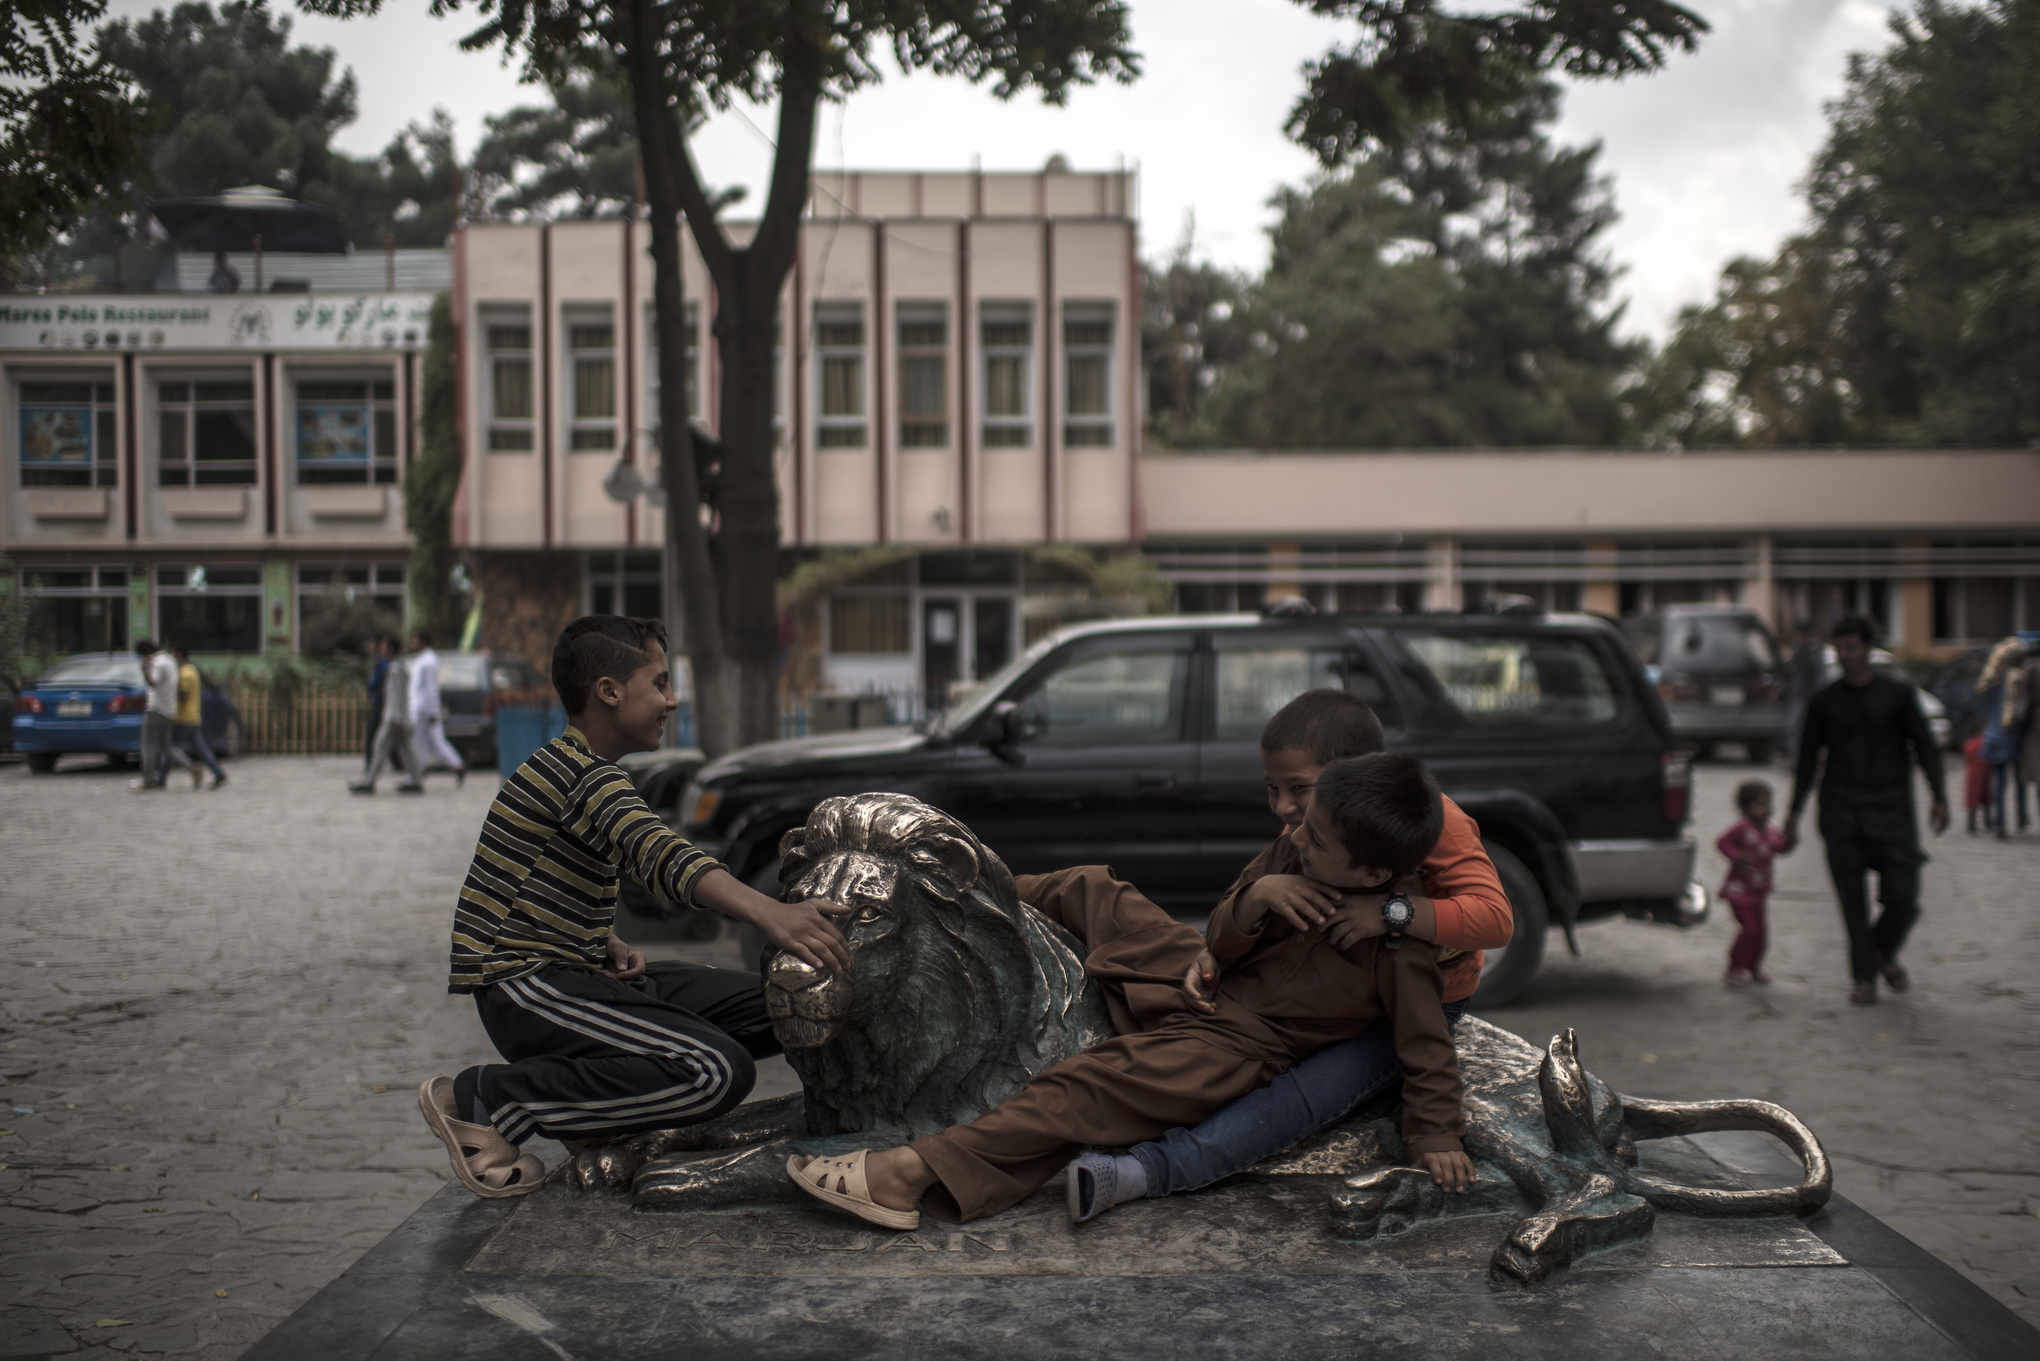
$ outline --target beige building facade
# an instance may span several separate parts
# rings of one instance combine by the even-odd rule
[[[402,624],[408,545],[401,491],[403,472],[417,453],[417,380],[433,294],[348,288],[328,293],[0,296],[0,552],[16,569],[11,584],[40,599],[36,646],[54,652],[124,649],[138,636],[170,636],[207,655],[319,649],[336,629]]]
[[[786,575],[808,584],[784,619],[789,689],[887,694],[904,715],[984,678],[1059,622],[1169,602],[1184,610],[1249,610],[1299,594],[1326,609],[1461,609],[1505,595],[1621,616],[1693,599],[1748,604],[1782,630],[1854,608],[1877,615],[1900,652],[1941,657],[2040,622],[2040,454],[2029,450],[1172,452],[1142,449],[1141,275],[1134,176],[1049,170],[1025,173],[819,173],[781,305],[776,454]],[[543,660],[559,623],[585,610],[661,613],[662,509],[633,487],[656,479],[657,373],[648,226],[640,220],[465,225],[445,252],[271,262],[292,293],[0,298],[0,544],[58,651],[125,646],[140,633],[175,636],[206,653],[317,651],[365,617],[402,618],[406,551],[401,476],[417,452],[419,374],[434,287],[451,295],[463,479],[453,527],[481,596],[482,642]],[[719,421],[714,288],[692,247],[686,255],[690,408],[710,433]]]

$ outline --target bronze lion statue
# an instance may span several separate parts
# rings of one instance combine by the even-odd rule
[[[782,1170],[790,1152],[827,1153],[896,1142],[971,1119],[1015,1092],[1031,1077],[1111,1034],[1099,991],[1086,980],[1073,938],[1017,898],[1011,872],[960,822],[905,795],[877,793],[829,799],[781,842],[781,881],[789,895],[829,898],[857,909],[845,920],[853,967],[841,977],[770,950],[760,961],[768,1008],[803,1093],[749,1104],[713,1122],[626,1139],[583,1153],[566,1166],[567,1179],[584,1190],[632,1188],[638,1208],[680,1210],[802,1199]],[[1464,1195],[1448,1196],[1404,1160],[1391,1096],[1248,1174],[1338,1176],[1324,1208],[1329,1234],[1365,1240],[1444,1215],[1506,1213],[1518,1218],[1489,1261],[1496,1282],[1540,1281],[1589,1252],[1648,1235],[1658,1208],[1703,1215],[1783,1214],[1826,1202],[1832,1175],[1817,1139],[1789,1111],[1761,1101],[1657,1102],[1620,1096],[1582,1068],[1569,1030],[1541,1052],[1505,1031],[1468,1016],[1457,1031],[1475,1183]],[[1747,1191],[1676,1186],[1638,1169],[1635,1141],[1719,1129],[1759,1129],[1775,1134],[1797,1153],[1807,1174],[1795,1187]]]

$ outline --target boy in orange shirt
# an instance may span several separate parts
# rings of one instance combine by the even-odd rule
[[[1327,1046],[1193,1128],[1179,1127],[1117,1155],[1088,1151],[1070,1166],[1070,1210],[1079,1223],[1127,1200],[1194,1190],[1230,1176],[1307,1138],[1394,1084],[1403,1075],[1390,1018],[1382,1017],[1356,1036]],[[1383,911],[1387,893],[1340,893],[1303,875],[1293,832],[1305,820],[1319,775],[1334,761],[1384,750],[1381,723],[1364,702],[1342,689],[1316,689],[1297,696],[1268,721],[1260,741],[1270,810],[1282,821],[1284,832],[1246,867],[1221,902],[1222,913],[1243,905],[1266,912],[1301,932],[1319,931],[1339,948],[1387,932]],[[1446,1022],[1455,1026],[1481,979],[1482,950],[1505,947],[1514,931],[1510,905],[1472,819],[1446,797],[1443,830],[1414,881],[1398,885],[1410,902],[1411,919],[1401,934],[1438,945]]]

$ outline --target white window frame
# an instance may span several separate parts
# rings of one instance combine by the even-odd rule
[[[12,394],[14,402],[6,438],[15,451],[14,476],[19,487],[115,487],[119,485],[119,462],[116,390],[112,370],[68,371],[41,371],[24,368],[15,375]],[[25,410],[30,407],[66,408],[83,406],[90,410],[91,463],[80,470],[67,465],[29,465],[23,443]],[[82,385],[88,389],[88,397],[83,401],[31,399],[27,394],[33,388],[46,385]],[[70,478],[29,481],[30,474],[66,474],[83,470],[84,480]]]
[[[981,304],[979,321],[980,349],[981,446],[986,450],[1033,448],[1034,379],[1033,370],[1035,332],[1032,302],[987,301]],[[1018,369],[1018,411],[993,413],[989,400],[993,390],[991,375],[995,364],[1016,364]],[[1023,327],[1023,338],[1016,341],[1009,333],[1014,326]]]
[[[949,381],[951,364],[948,305],[941,301],[902,301],[896,304],[898,443],[901,449],[947,449],[950,445],[950,426],[954,406]],[[939,406],[935,412],[911,413],[908,409],[908,372],[910,364],[933,364],[939,383]],[[931,341],[926,328],[937,328]]]
[[[613,453],[618,449],[621,400],[615,310],[611,303],[574,303],[562,305],[561,320],[565,359],[563,370],[564,403],[568,414],[567,448],[570,452]],[[579,408],[580,369],[583,363],[607,362],[609,373],[610,411],[606,414],[584,414]],[[609,343],[601,346],[577,344],[576,332],[606,327]]]
[[[483,342],[483,409],[487,412],[485,446],[489,453],[530,453],[536,449],[537,388],[532,307],[528,304],[483,304],[477,315]],[[523,363],[527,411],[524,417],[505,417],[497,414],[497,376],[499,363]],[[497,346],[498,330],[524,330],[524,346]]]
[[[254,375],[244,368],[207,373],[199,371],[150,374],[151,394],[156,418],[149,428],[155,444],[157,486],[169,488],[208,486],[253,486],[259,484],[260,444]],[[203,411],[228,411],[243,408],[249,415],[250,452],[246,460],[229,461],[242,476],[230,481],[214,480],[201,481],[196,474],[207,463],[197,457],[197,416]],[[184,457],[172,462],[163,435],[163,417],[175,413],[183,425]],[[200,384],[239,383],[248,388],[247,400],[197,396]],[[164,399],[163,389],[172,384],[184,386],[187,395],[178,399]],[[181,468],[183,475],[172,481],[168,475],[173,467]],[[222,461],[213,461],[212,468],[218,472]]]
[[[814,308],[814,363],[817,448],[826,450],[867,448],[869,439],[868,425],[870,369],[862,301],[817,301]],[[855,408],[831,413],[828,409],[830,365],[846,363],[856,365],[856,380],[848,389]],[[843,333],[855,325],[857,341],[851,345]]]
[[[1064,303],[1064,381],[1062,385],[1064,412],[1063,444],[1067,448],[1096,448],[1113,446],[1116,420],[1114,369],[1115,307],[1111,301],[1072,301]],[[1078,413],[1072,404],[1076,394],[1075,368],[1079,362],[1097,363],[1102,372],[1103,411]],[[1105,338],[1100,342],[1090,329],[1103,325]]]

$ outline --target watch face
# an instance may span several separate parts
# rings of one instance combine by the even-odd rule
[[[1392,930],[1402,930],[1412,922],[1414,915],[1413,906],[1406,897],[1399,895],[1390,898],[1383,904],[1383,915],[1386,923]]]

